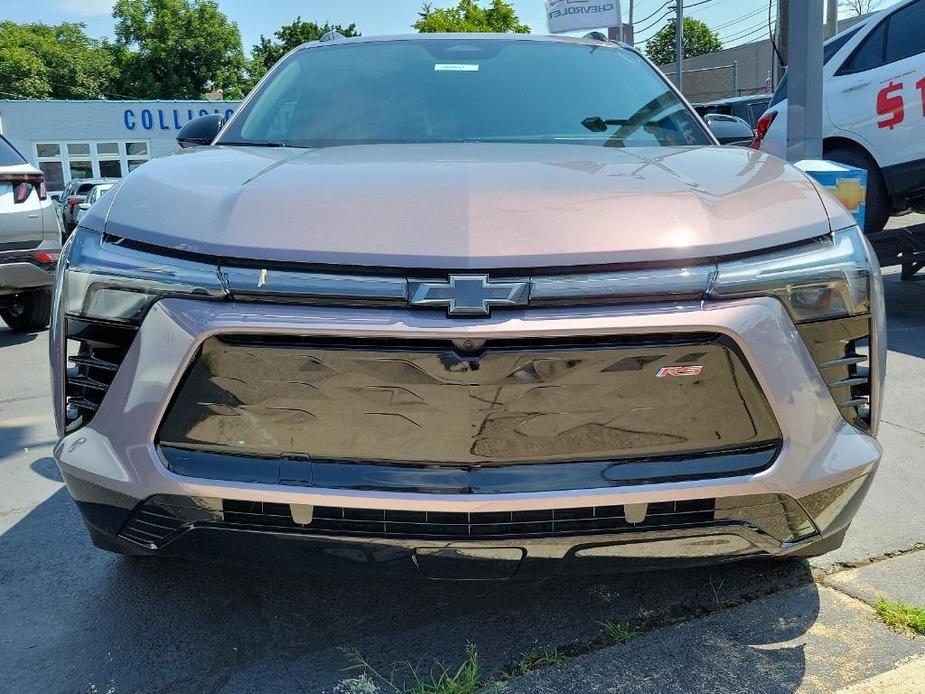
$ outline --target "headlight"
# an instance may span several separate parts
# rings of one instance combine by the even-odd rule
[[[216,264],[202,263],[183,258],[155,254],[133,247],[128,242],[117,239],[105,239],[98,233],[80,229],[74,236],[66,259],[62,290],[63,309],[66,315],[74,317],[135,324],[139,323],[150,306],[161,297],[168,295],[182,295],[221,298],[225,296]]]
[[[707,292],[709,298],[726,299],[756,296],[772,296],[780,300],[796,323],[870,313],[872,264],[861,232],[856,227],[840,231],[807,244],[741,260],[721,262],[717,265],[715,277]]]

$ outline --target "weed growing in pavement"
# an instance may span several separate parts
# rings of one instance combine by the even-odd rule
[[[568,660],[569,655],[561,651],[557,648],[553,648],[542,651],[526,652],[521,654],[519,662],[510,669],[503,672],[501,676],[505,679],[510,679],[544,667],[558,664]]]
[[[357,669],[362,670],[360,677],[342,680],[337,684],[336,694],[380,694],[383,686],[387,692],[398,694],[475,694],[487,681],[483,678],[477,650],[474,644],[470,643],[466,645],[467,657],[455,670],[435,661],[425,670],[420,663],[416,664],[407,663],[393,670],[387,677],[381,673],[364,657],[353,648],[345,651],[353,662],[349,669]],[[373,687],[364,689],[358,687],[370,685]]]
[[[640,632],[629,631],[621,625],[615,623],[609,620],[606,620],[597,622],[602,637],[608,644],[623,645],[639,635]]]
[[[892,602],[880,597],[875,606],[876,612],[883,623],[897,631],[925,635],[925,609],[904,604],[900,602]]]

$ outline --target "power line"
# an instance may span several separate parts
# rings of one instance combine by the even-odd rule
[[[635,23],[641,24],[648,21],[657,14],[663,10],[670,4],[671,0],[666,0],[659,8],[652,13],[646,17],[641,19],[635,20],[634,19]]]
[[[711,28],[714,30],[714,32],[742,22],[764,12],[764,8],[758,8],[758,9],[741,16],[737,18]]]
[[[638,34],[640,35],[652,28],[658,25],[663,24],[664,20],[668,19],[672,13],[667,12],[657,20],[643,29],[638,30]],[[642,41],[648,40],[651,36],[644,39],[636,39]],[[662,27],[660,25],[659,30],[660,31]],[[658,30],[654,33],[657,34]]]

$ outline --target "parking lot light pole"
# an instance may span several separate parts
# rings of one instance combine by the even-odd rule
[[[803,2],[789,2],[789,38],[787,150],[787,159],[792,162],[810,159],[821,159],[822,155],[823,57],[823,0],[807,0]]]
[[[683,62],[684,58],[683,51],[683,0],[676,0],[675,6],[676,16],[676,55],[677,77],[677,88],[683,95]]]

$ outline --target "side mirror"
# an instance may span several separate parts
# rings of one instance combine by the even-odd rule
[[[53,201],[57,203],[58,201],[59,203],[61,199],[61,195],[59,193],[55,193],[50,196]]]
[[[224,125],[224,116],[220,114],[209,114],[191,120],[182,127],[178,133],[176,139],[181,148],[185,148],[203,145],[210,145]]]
[[[79,209],[86,211],[90,209],[91,205],[90,203],[84,202],[79,204]]]

